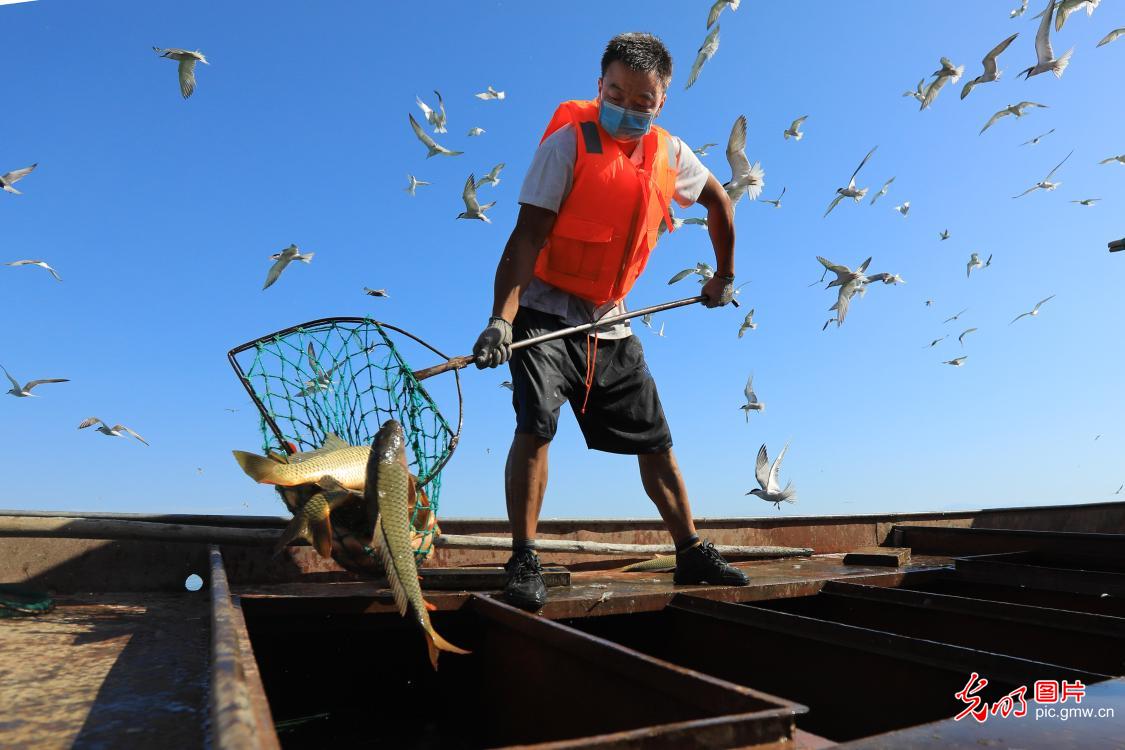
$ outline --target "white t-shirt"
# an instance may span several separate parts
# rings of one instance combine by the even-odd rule
[[[553,133],[540,144],[529,167],[521,188],[518,202],[546,209],[557,214],[572,185],[577,149],[577,132],[569,122]],[[626,311],[624,301],[616,304],[609,303],[596,307],[588,301],[565,292],[534,276],[521,295],[519,304],[550,314],[562,317],[568,326],[580,325],[602,317],[617,315]],[[710,173],[694,152],[675,136],[671,138],[675,146],[677,171],[674,199],[682,208],[696,203]],[[632,335],[628,321],[598,330],[598,338],[615,339]],[[630,158],[638,166],[644,162],[644,141],[638,144]]]

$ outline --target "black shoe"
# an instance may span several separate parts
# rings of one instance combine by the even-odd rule
[[[750,582],[746,574],[726,562],[711,543],[703,542],[687,550],[676,554],[676,567],[673,580],[675,584],[691,584],[708,583],[714,585],[744,586]]]
[[[545,583],[542,574],[542,568],[536,553],[531,550],[520,550],[512,555],[505,567],[509,576],[504,589],[504,597],[508,603],[521,609],[534,612],[540,609],[546,601],[547,595]]]

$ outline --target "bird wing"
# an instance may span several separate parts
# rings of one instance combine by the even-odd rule
[[[688,77],[685,88],[690,88],[696,81],[703,66],[718,49],[718,40],[719,26],[717,23],[714,29],[709,33],[699,50]]]
[[[49,272],[57,281],[61,282],[62,280],[56,270],[48,264],[44,262],[40,261],[35,264],[41,267]]]
[[[796,119],[791,123],[790,130],[795,132],[800,126],[808,117],[808,114],[800,117]]]
[[[273,285],[277,280],[286,266],[287,266],[291,259],[281,255],[269,269],[266,280],[263,287],[264,290]]]
[[[744,185],[750,174],[751,168],[748,159],[744,153],[747,135],[747,122],[744,115],[740,115],[733,124],[726,148],[726,157],[732,173],[730,184],[740,187]]]
[[[493,180],[494,180],[498,177],[500,173],[505,167],[505,163],[499,163],[492,168],[488,174],[488,177]]]
[[[669,285],[673,284],[686,278],[696,272],[696,268],[691,268],[689,269],[685,269],[675,274],[668,282]]]
[[[127,433],[146,445],[150,445],[138,434],[134,431],[123,425],[119,424],[110,429],[114,431],[123,431]]]
[[[97,417],[89,417],[79,424],[78,429],[83,429],[99,423],[104,426],[105,422],[101,419]]]
[[[416,103],[422,111],[427,122],[432,122],[434,118],[434,112],[420,97],[416,96]]]
[[[858,173],[867,162],[878,146],[871,149],[853,172],[849,180],[849,187],[854,187],[854,182]]]
[[[872,257],[869,256],[856,270],[856,272],[861,274],[864,273],[872,260]]]
[[[25,385],[24,390],[29,391],[38,385],[45,384],[69,382],[69,379],[40,379],[36,380],[30,381]]]
[[[1012,113],[1006,108],[995,113],[980,130],[978,134],[982,134],[1001,118]]]
[[[37,167],[37,163],[28,167],[8,172],[0,176],[0,180],[9,184],[9,185],[18,181],[32,172]]]
[[[717,0],[711,7],[708,15],[706,28],[710,29],[718,19],[720,15],[727,5],[727,0]]]
[[[768,491],[768,485],[770,474],[766,444],[763,443],[757,454],[755,468],[755,478],[762,489]]]
[[[1013,199],[1017,198],[1022,197],[1035,190],[1039,189],[1038,183],[1017,196],[1013,196]]]
[[[472,214],[479,214],[481,210],[476,194],[475,181],[474,175],[470,174],[463,189],[462,197],[466,208],[466,212]]]
[[[440,148],[436,143],[421,127],[414,118],[412,114],[408,114],[411,126],[417,138],[430,149],[436,149]]]
[[[1096,46],[1099,47],[1106,45],[1115,41],[1123,35],[1125,35],[1125,28],[1120,28],[1112,31],[1101,40],[1100,40]]]
[[[182,95],[185,99],[190,97],[195,89],[195,77],[194,72],[196,63],[196,59],[191,57],[185,57],[180,59],[178,67],[179,81]]]
[[[1010,36],[987,53],[982,62],[985,72],[988,77],[994,77],[997,72],[997,59],[1017,37],[1018,33]]]
[[[1050,180],[1055,173],[1070,157],[1073,153],[1073,149],[1063,160],[1050,171],[1044,180],[1045,183]]]
[[[1034,308],[1037,312],[1040,307],[1051,299],[1057,295],[1052,295],[1042,300],[1035,305]]]
[[[440,113],[439,120],[443,122],[446,118],[446,112],[445,114],[443,99],[439,91],[435,90],[433,91],[437,97],[438,101],[438,109]]]
[[[845,266],[835,264],[821,256],[816,256],[817,260],[828,270],[832,271],[838,275],[850,273],[850,269]]]
[[[964,330],[959,336],[959,343],[963,343],[963,338],[968,334],[977,330],[979,330],[975,327]]]
[[[943,75],[938,77],[933,81],[929,85],[926,89],[921,103],[920,110],[924,110],[933,102],[940,91],[948,81],[950,77]]]
[[[837,194],[837,196],[833,199],[825,213],[822,218],[827,216],[840,202],[844,196],[841,194]]]
[[[789,444],[788,441],[775,459],[769,471],[767,492],[775,492],[779,491],[779,484],[778,477],[782,462],[788,448]]]
[[[838,327],[842,326],[847,314],[849,308],[851,296],[855,293],[855,287],[851,284],[844,284],[839,290],[837,302],[829,309],[836,311],[836,318]]]
[[[1010,325],[1017,321],[1023,317],[1031,315],[1030,314],[1030,312],[1026,312],[1019,315],[1011,321],[1010,320]]]
[[[1049,108],[1048,105],[1044,105],[1039,103],[1028,101],[1021,101],[1016,105],[1016,109],[1017,109],[1022,113],[1026,109],[1030,107],[1045,108]]]
[[[1054,59],[1054,55],[1050,39],[1050,24],[1053,10],[1055,6],[1056,0],[1048,0],[1046,8],[1042,14],[1042,19],[1036,35],[1035,45],[1038,64],[1043,64]]]
[[[0,368],[4,370],[5,375],[12,385],[17,391],[22,390],[20,385],[10,374],[5,368]]]
[[[751,373],[744,388],[744,395],[748,402],[748,403],[752,403],[756,401],[756,396],[752,388],[753,373]]]

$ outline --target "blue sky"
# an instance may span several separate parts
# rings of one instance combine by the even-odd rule
[[[0,507],[141,512],[282,513],[276,494],[243,476],[229,450],[260,448],[258,425],[224,354],[238,342],[321,316],[369,314],[412,331],[449,353],[467,353],[490,312],[493,270],[516,217],[519,184],[546,122],[558,101],[595,96],[601,48],[615,32],[646,29],[663,37],[675,58],[675,76],[660,123],[691,145],[725,141],[738,114],[749,118],[748,156],[766,169],[766,198],[788,187],[781,209],[742,202],[736,215],[738,276],[760,327],[738,340],[739,310],[690,308],[665,314],[665,339],[637,326],[657,381],[697,516],[829,514],[1100,501],[1125,481],[1120,323],[1125,256],[1107,254],[1106,242],[1125,235],[1125,167],[1096,162],[1125,150],[1123,101],[1110,95],[1125,68],[1125,41],[1095,49],[1098,38],[1125,23],[1125,11],[1113,4],[1072,16],[1055,41],[1056,51],[1077,48],[1064,77],[1016,78],[1034,59],[1035,12],[1009,21],[1016,0],[972,3],[971,11],[900,2],[785,4],[748,2],[721,17],[720,48],[690,91],[682,86],[703,36],[709,3],[432,3],[196,2],[42,0],[0,8],[8,61],[0,70],[6,115],[0,125],[0,172],[39,162],[18,196],[0,194],[1,261],[46,258],[65,279],[60,285],[38,269],[0,267],[0,361],[19,378],[70,377],[71,383],[41,387],[42,399],[0,398],[4,481]],[[502,468],[514,421],[502,370],[464,372],[464,437],[444,477],[442,513],[451,516],[503,516]],[[572,417],[564,412],[555,442],[544,517],[654,517],[631,458],[587,451]],[[663,239],[629,301],[635,307],[690,295],[693,282],[665,285],[676,270],[713,257],[705,232],[690,226]],[[815,255],[903,274],[905,286],[872,288],[840,329],[821,330],[834,296],[808,284],[820,275]],[[960,100],[958,83],[923,112],[901,95],[948,55],[974,78],[985,52],[1017,30],[1021,35],[999,60],[1005,76]],[[445,97],[450,133],[438,140],[466,155],[428,160],[406,123],[417,93],[430,100],[436,87]],[[781,476],[797,486],[799,502],[778,510],[750,496],[754,455],[763,441],[775,452],[792,440]],[[455,220],[465,177],[506,162],[500,186],[485,189],[493,224]],[[880,146],[858,180],[873,190],[895,175],[889,194],[873,207],[848,203],[820,218],[834,192],[874,145]],[[152,45],[203,50],[195,96],[181,100],[174,63],[156,58]],[[317,255],[262,292],[269,255],[291,243]],[[90,414],[133,427],[152,447],[74,429]],[[993,111],[1023,99],[1050,105],[976,135]],[[1058,190],[1011,200],[1073,150]],[[746,424],[738,407],[749,371],[767,409]],[[780,134],[793,118],[808,114],[803,142],[786,142]],[[992,267],[964,277],[972,251],[995,255]],[[412,198],[402,191],[407,171],[435,183]],[[1036,319],[1007,322],[1049,294],[1057,294]],[[730,177],[720,146],[704,161],[721,180]],[[504,102],[481,102],[471,95],[491,84],[508,93]],[[361,287],[388,287],[392,299],[364,298]],[[447,377],[434,388],[452,416]],[[1089,209],[1067,202],[1088,196],[1104,199]],[[961,369],[939,364],[963,353],[970,357]],[[892,209],[905,198],[913,207],[905,219]],[[1055,127],[1037,147],[1018,144]],[[976,325],[962,350],[955,336]],[[960,322],[940,323],[964,307]]]

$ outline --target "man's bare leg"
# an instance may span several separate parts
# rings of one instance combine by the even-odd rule
[[[646,492],[657,508],[674,541],[678,545],[697,533],[692,518],[686,486],[671,448],[663,452],[637,455],[642,482]]]
[[[546,488],[548,472],[548,450],[550,441],[535,435],[517,433],[514,437],[505,466],[505,490],[507,511],[513,538],[516,542],[534,539]]]

